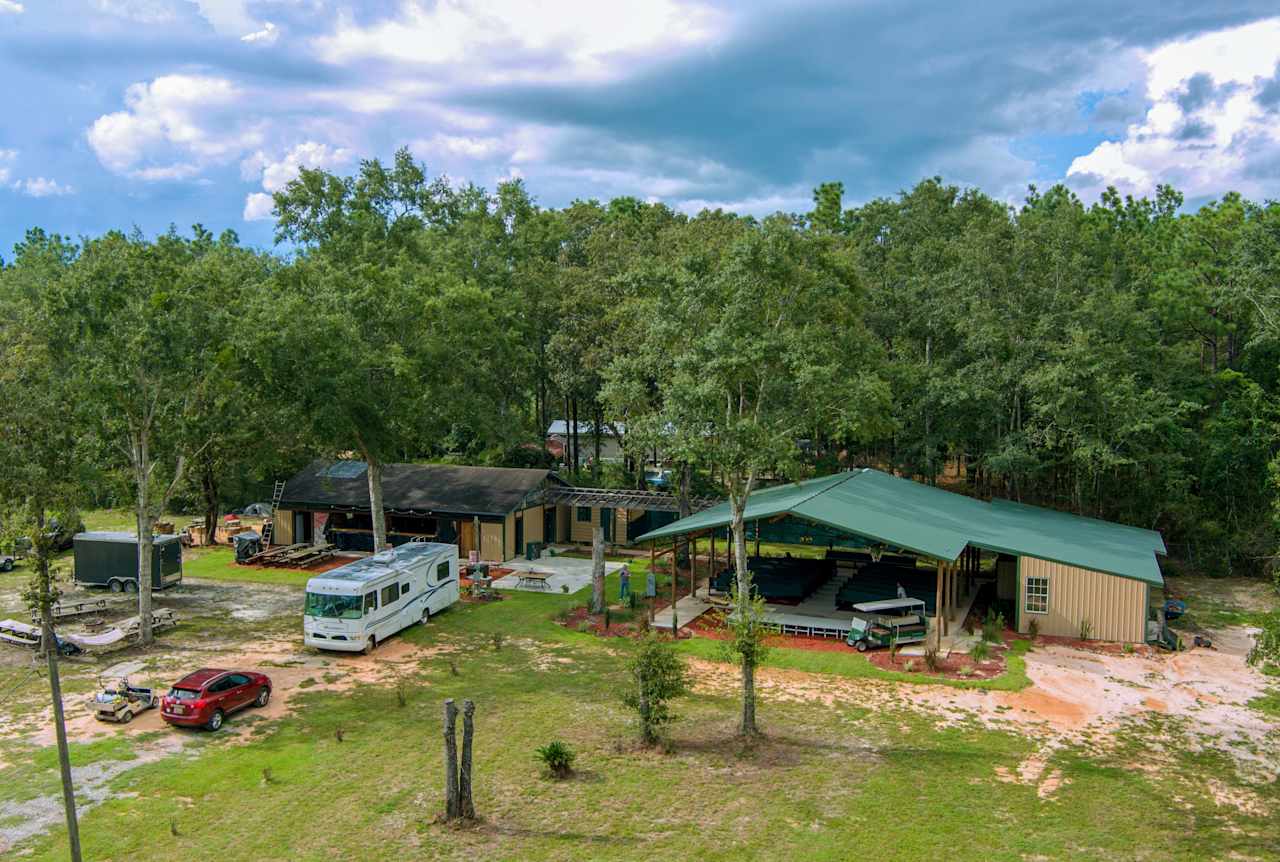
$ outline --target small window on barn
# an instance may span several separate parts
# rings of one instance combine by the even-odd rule
[[[591,507],[579,506],[576,510],[576,518],[579,523],[592,523],[592,511]]]
[[[1041,614],[1048,614],[1049,590],[1049,577],[1028,577],[1026,581],[1024,610],[1028,613]]]

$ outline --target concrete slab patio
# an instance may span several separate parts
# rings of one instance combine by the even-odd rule
[[[510,569],[512,573],[494,581],[493,587],[498,589],[562,593],[568,587],[567,592],[575,592],[586,587],[591,583],[592,565],[591,560],[577,557],[553,556],[532,561],[522,560],[512,560],[501,564],[501,568]],[[520,585],[520,573],[533,572],[548,575],[544,583]],[[625,567],[624,563],[605,561],[606,575],[614,573]]]

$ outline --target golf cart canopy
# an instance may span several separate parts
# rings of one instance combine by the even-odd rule
[[[873,601],[855,604],[854,610],[866,613],[887,614],[896,611],[925,615],[926,604],[923,600],[910,598],[897,598],[893,599]]]

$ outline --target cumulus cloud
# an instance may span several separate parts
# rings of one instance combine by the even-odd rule
[[[261,140],[259,124],[242,114],[245,99],[241,89],[225,78],[179,74],[159,77],[148,83],[133,84],[125,91],[125,110],[100,116],[87,131],[88,142],[102,164],[114,172],[148,180],[181,179],[197,175],[207,166],[232,160]]]
[[[1121,139],[1101,142],[1090,152],[1074,159],[1067,171],[1068,182],[1082,194],[1092,195],[1109,183],[1128,193],[1149,194],[1161,183],[1174,185],[1191,199],[1216,196],[1230,190],[1263,197],[1273,194],[1280,172],[1260,166],[1280,164],[1280,113],[1268,109],[1280,57],[1280,19],[1273,19],[1169,43],[1146,54],[1146,94],[1150,106],[1139,120],[1129,125]]]
[[[72,194],[74,190],[71,186],[60,183],[53,179],[42,177],[35,177],[22,180],[16,184],[17,188],[29,196],[36,197],[60,196]]]
[[[279,32],[275,25],[268,21],[263,24],[262,29],[248,33],[240,37],[240,41],[248,43],[263,45],[272,45],[279,39]]]
[[[723,29],[723,15],[711,6],[692,0],[650,0],[644,3],[613,4],[586,0],[438,0],[432,4],[419,0],[403,0],[397,17],[365,25],[343,13],[332,33],[315,39],[314,45],[325,62],[344,64],[373,59],[404,63],[459,67],[468,78],[492,82],[531,81],[604,80],[634,68],[637,62],[671,55],[689,46],[711,43]]]
[[[168,0],[92,0],[92,5],[100,11],[117,17],[142,23],[153,24],[169,22],[177,17],[174,5]]]
[[[314,141],[307,141],[294,146],[277,159],[270,158],[261,150],[241,162],[241,175],[244,180],[260,179],[263,191],[247,194],[242,217],[247,221],[270,219],[273,206],[271,193],[281,190],[292,180],[298,176],[302,168],[332,170],[343,168],[353,160],[354,154],[348,149]]]
[[[0,14],[20,14],[24,12],[24,5],[16,0],[0,0]]]
[[[18,151],[14,149],[0,149],[0,183],[6,183],[11,173],[13,164],[16,160],[18,155]]]

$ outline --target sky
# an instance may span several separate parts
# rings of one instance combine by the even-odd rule
[[[898,192],[931,175],[1017,203],[1028,187],[1064,182],[1090,203],[1108,185],[1147,195],[1163,182],[1181,190],[1192,208],[1233,189],[1256,201],[1280,197],[1280,4],[1268,2],[988,0],[980,4],[875,0],[773,3],[702,0],[336,0],[0,0],[0,255],[34,226],[73,237],[138,226],[146,235],[199,223],[216,232],[231,227],[247,242],[266,247],[274,241],[270,197],[305,166],[352,174],[362,158],[387,158],[405,145],[435,173],[489,188],[517,176],[544,207],[629,194],[693,213],[710,206],[757,214],[809,210],[815,184],[841,180],[850,205]]]

